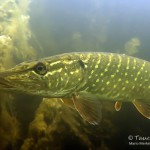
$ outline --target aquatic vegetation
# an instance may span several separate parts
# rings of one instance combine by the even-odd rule
[[[39,149],[42,147],[49,149],[57,149],[59,150],[68,147],[73,141],[77,149],[83,147],[83,148],[87,148],[102,147],[107,147],[105,141],[106,139],[106,141],[111,138],[112,134],[116,132],[114,127],[111,122],[109,117],[111,117],[110,112],[113,116],[113,112],[111,108],[110,110],[111,105],[106,104],[108,109],[104,109],[104,117],[101,127],[97,126],[93,127],[81,119],[77,112],[76,113],[74,109],[69,108],[59,100],[57,99],[46,99],[45,97],[36,112],[34,120],[30,123],[29,130],[29,134],[27,138],[25,139],[23,144],[21,148],[21,150],[35,149]],[[96,144],[94,141],[95,139],[97,142]],[[104,104],[104,108],[105,108],[105,102]]]
[[[29,16],[27,12],[27,8],[29,4],[29,1],[23,0],[16,2],[18,1],[12,0],[1,0],[0,9],[0,71],[2,71],[13,66],[19,61],[25,60],[28,59],[35,58],[36,54],[36,53],[33,49],[29,44],[30,32],[28,23],[29,21]],[[1,91],[0,98],[0,121],[1,119],[0,128],[0,146],[2,150],[5,149],[15,148],[16,150],[16,142],[20,137],[20,128],[18,118],[16,117],[16,113],[14,107],[15,97],[10,97],[10,95],[9,94]],[[21,5],[23,1],[23,8]]]
[[[0,63],[3,64],[3,67],[6,68],[10,67],[11,65],[13,66],[15,64],[13,58],[12,52],[13,48],[13,42],[11,38],[9,36],[5,35],[1,35],[0,38],[0,50],[1,48],[0,55],[1,53],[0,58]]]
[[[2,150],[10,147],[10,148],[14,146],[17,140],[19,140],[19,123],[15,116],[13,109],[12,111],[13,107],[13,97],[10,97],[12,96],[7,94],[1,93],[0,94],[0,147]]]
[[[18,1],[18,3],[14,0],[6,0],[8,1],[3,1],[2,5],[0,7],[0,32],[0,45],[1,53],[5,54],[4,55],[0,55],[1,60],[6,66],[4,67],[10,67],[14,65],[15,61],[19,61],[23,60],[30,59],[36,56],[36,54],[32,47],[29,44],[30,33],[29,26],[28,21],[29,23],[29,16],[27,13],[27,5],[29,5],[29,1],[24,0]],[[22,5],[24,6],[23,8],[21,4],[22,2],[26,3],[26,5]],[[6,62],[9,61],[11,62]],[[8,58],[9,56],[9,60]]]
[[[140,40],[136,37],[133,37],[135,38],[131,38],[128,42],[127,41],[124,47],[125,53],[129,55],[133,55],[139,52],[139,49],[137,48],[139,48],[141,44]]]

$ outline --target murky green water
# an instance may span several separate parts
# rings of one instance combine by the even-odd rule
[[[123,0],[64,0],[32,0],[29,6],[29,11],[27,14],[30,16],[29,22],[30,36],[22,37],[27,31],[23,25],[26,25],[24,21],[19,27],[26,30],[19,30],[19,33],[15,31],[8,29],[8,35],[2,36],[7,31],[3,29],[4,25],[8,24],[13,21],[3,21],[3,18],[11,18],[11,15],[8,17],[0,15],[0,21],[2,26],[0,26],[1,35],[0,37],[5,39],[7,43],[0,41],[3,45],[0,51],[6,59],[0,61],[3,64],[1,68],[9,68],[22,61],[37,58],[45,57],[66,52],[89,51],[98,51],[123,53],[145,59],[150,61],[150,29],[150,2],[147,0]],[[67,107],[61,102],[54,99],[44,99],[28,95],[12,93],[2,93],[1,95],[0,112],[0,146],[2,149],[41,150],[86,150],[90,149],[97,150],[123,150],[135,148],[149,149],[150,143],[150,132],[149,128],[150,124],[150,120],[147,119],[140,115],[131,103],[123,103],[122,109],[117,113],[114,108],[114,103],[110,102],[103,104],[103,119],[100,125],[96,126],[90,125],[82,120],[78,114],[72,109]],[[5,54],[3,50],[5,47],[10,55]],[[22,1],[22,7],[28,6],[23,0]],[[30,43],[23,42],[19,42],[20,36],[22,41],[27,41]],[[25,51],[31,46],[33,48],[28,51]],[[14,2],[17,4],[20,2],[16,1]],[[4,1],[0,0],[3,5]],[[0,4],[0,8],[4,8]],[[14,6],[10,4],[10,8]],[[10,48],[11,43],[13,46]]]
[[[120,52],[124,53],[125,44],[133,38],[137,38],[140,42],[140,45],[137,47],[141,56],[145,58],[145,55],[149,54],[149,38],[150,34],[148,29],[150,24],[149,16],[150,10],[149,2],[145,0],[144,1],[138,0],[128,1],[111,0],[113,1],[101,0],[94,0],[80,1],[76,0],[68,1],[70,0],[61,1],[57,0],[47,1],[46,0],[42,1],[33,1],[31,8],[31,18],[30,22],[32,31],[36,34],[37,38],[43,49],[45,53],[51,55],[51,53],[69,52],[76,51],[103,51]]]

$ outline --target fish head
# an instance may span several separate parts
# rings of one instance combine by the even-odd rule
[[[79,60],[73,59],[67,59],[63,57],[53,59],[55,58],[50,58],[43,59],[36,61],[24,62],[17,65],[13,68],[4,72],[0,73],[0,89],[11,91],[18,91],[23,92],[34,95],[38,95],[44,97],[61,97],[66,95],[76,89],[81,82],[83,78],[83,64]]]
[[[37,73],[36,72],[39,71],[39,73],[44,74],[44,69],[46,68],[41,68],[45,66],[41,63],[37,64],[37,62],[35,61],[31,62],[26,62],[20,63],[20,64],[15,66],[15,67],[0,73],[0,88],[1,90],[12,91],[19,91],[28,93],[32,93],[38,92],[39,87],[41,87],[42,89],[43,83],[41,85],[41,77],[37,75]],[[35,70],[37,66],[37,70],[35,73]]]

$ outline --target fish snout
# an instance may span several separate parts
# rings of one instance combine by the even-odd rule
[[[4,89],[13,88],[12,84],[10,83],[12,82],[10,82],[3,77],[0,77],[0,89]]]

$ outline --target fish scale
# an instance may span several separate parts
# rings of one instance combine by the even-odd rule
[[[141,79],[138,73],[140,71],[142,76],[142,72],[145,69],[144,68],[143,64],[147,64],[146,63],[145,61],[124,55],[119,55],[113,54],[107,55],[109,54],[101,54],[101,59],[100,57],[99,55],[96,56],[95,61],[95,66],[94,64],[91,68],[89,64],[87,68],[87,69],[89,73],[87,73],[90,79],[86,79],[88,80],[86,85],[84,86],[87,87],[88,87],[90,83],[91,88],[92,89],[88,88],[89,89],[88,92],[91,90],[94,92],[94,87],[97,88],[96,86],[92,86],[93,84],[95,85],[97,79],[99,79],[101,86],[99,86],[103,89],[106,88],[106,91],[103,92],[105,92],[111,88],[111,84],[110,83],[110,87],[107,88],[106,86],[109,82],[114,84],[114,83],[119,86],[118,93],[120,90],[120,88],[132,88],[132,83],[131,85],[127,83],[134,80],[134,84],[135,84],[138,86],[139,83],[143,84],[144,80],[146,80],[145,78]],[[100,58],[101,60],[100,61],[99,67],[95,69],[96,64],[97,65],[96,61]],[[119,83],[119,79],[124,82],[120,85]],[[90,63],[94,58],[90,57],[89,62]],[[95,74],[100,74],[99,76],[95,77]],[[148,72],[147,74],[147,78],[149,78]],[[109,81],[113,79],[113,82]],[[131,91],[125,91],[126,93]],[[148,86],[150,84],[148,83],[147,83]],[[111,66],[115,65],[114,66],[114,67]],[[141,69],[142,68],[143,68],[142,71]],[[121,63],[116,63],[119,62]],[[135,62],[134,64],[132,63]],[[133,68],[135,67],[136,69]],[[106,93],[101,93],[104,94]],[[120,58],[120,62],[119,60]],[[118,69],[118,73],[117,71]],[[144,84],[146,85],[146,83]],[[145,72],[144,73],[145,75]],[[97,93],[97,90],[96,91]]]
[[[115,101],[115,108],[118,112],[120,110],[122,102],[132,102],[139,112],[144,116],[149,119],[150,117],[150,81],[150,62],[137,58],[121,54],[98,52],[79,52],[77,53],[66,53],[59,55],[49,57],[40,59],[35,61],[24,62],[20,64],[9,70],[0,73],[0,90],[5,90],[9,91],[22,92],[33,95],[38,95],[44,97],[56,98],[60,98],[64,103],[74,105],[70,107],[77,109],[82,118],[83,118],[91,124],[95,124],[99,123],[101,116],[101,106],[100,101]],[[73,103],[67,102],[68,101],[73,101]]]

